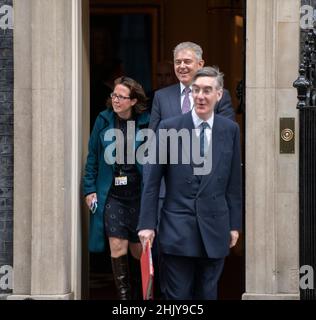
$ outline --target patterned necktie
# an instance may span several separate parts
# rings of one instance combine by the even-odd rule
[[[191,91],[190,87],[187,87],[183,90],[185,94],[182,105],[182,113],[184,114],[190,111],[191,110],[190,105],[191,105],[189,95]]]
[[[204,141],[206,142],[206,148],[207,146],[207,140],[205,141],[206,137],[206,133],[205,131],[208,127],[209,129],[209,124],[206,122],[202,122],[200,125],[201,129],[200,134],[200,156],[203,157],[204,157],[205,153],[205,146]]]

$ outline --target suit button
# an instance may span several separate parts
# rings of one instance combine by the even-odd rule
[[[186,179],[186,182],[189,184],[193,183],[192,182],[192,180],[188,179]]]

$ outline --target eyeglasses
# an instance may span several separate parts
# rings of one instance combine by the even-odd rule
[[[202,90],[202,94],[206,96],[210,95],[217,89],[211,88],[213,87],[208,87],[202,88],[195,86],[193,86],[192,89],[192,94],[198,95]]]
[[[111,93],[110,96],[113,100],[117,98],[119,101],[126,100],[126,99],[130,99],[130,97],[127,97],[115,94],[116,93]]]

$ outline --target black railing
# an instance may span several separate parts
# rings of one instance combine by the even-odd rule
[[[299,235],[300,267],[307,266],[316,273],[316,25],[314,22],[314,27],[307,29],[301,29],[301,62],[299,70],[299,77],[293,84],[298,93],[298,100],[297,107],[299,111],[299,129],[300,133],[299,144]],[[303,285],[300,282],[300,298],[303,300],[312,300],[316,299],[315,284],[310,282],[313,278],[308,278],[308,274],[303,274],[304,278]],[[316,9],[315,1],[305,1],[301,3],[309,5]]]

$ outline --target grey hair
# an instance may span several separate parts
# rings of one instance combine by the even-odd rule
[[[196,57],[198,60],[202,60],[203,51],[201,47],[197,44],[192,42],[183,42],[181,43],[180,43],[175,47],[173,51],[174,57],[175,58],[178,52],[184,50],[191,50],[195,53]]]
[[[224,74],[221,72],[217,66],[209,67],[211,66],[207,66],[202,68],[197,71],[193,78],[193,84],[198,78],[203,77],[209,77],[216,78],[217,83],[216,90],[223,89],[224,85]]]

